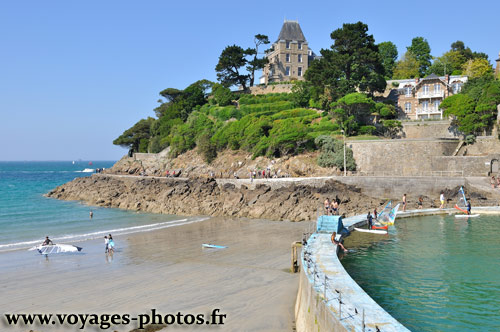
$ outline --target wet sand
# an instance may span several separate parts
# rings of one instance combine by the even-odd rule
[[[180,312],[184,314],[207,314],[218,308],[227,316],[224,326],[169,326],[166,330],[200,331],[207,330],[240,331],[292,331],[294,318],[293,309],[298,287],[298,275],[289,273],[291,243],[302,239],[302,234],[310,224],[221,218],[212,218],[202,222],[148,232],[125,235],[116,237],[117,251],[112,257],[104,255],[104,241],[88,241],[77,244],[84,248],[83,253],[52,255],[48,259],[34,252],[19,251],[0,254],[0,313],[84,313],[135,314],[148,313],[154,308],[163,315]],[[78,326],[26,326],[22,328],[8,327],[2,316],[0,326],[1,331],[80,331]],[[136,327],[135,323],[125,326],[114,326],[106,331],[129,331]],[[225,249],[203,249],[201,243],[210,243],[229,246]],[[98,330],[86,327],[85,331]]]

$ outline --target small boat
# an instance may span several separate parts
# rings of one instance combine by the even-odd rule
[[[384,235],[389,233],[385,230],[377,230],[371,229],[373,230],[359,228],[355,228],[353,229],[359,232],[363,232],[368,233]]]
[[[453,217],[458,218],[473,218],[478,217],[481,215],[479,214],[469,214],[471,215],[465,214],[457,214]]]
[[[222,249],[227,248],[227,246],[216,245],[212,244],[202,244],[202,247],[207,248]]]

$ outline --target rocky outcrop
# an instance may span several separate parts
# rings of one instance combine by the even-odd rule
[[[333,181],[328,181],[320,188],[304,185],[294,185],[273,189],[267,185],[257,185],[253,190],[242,185],[240,189],[230,183],[219,186],[215,180],[211,179],[186,180],[170,178],[135,177],[98,174],[88,177],[78,178],[54,189],[46,196],[66,200],[80,200],[92,205],[168,214],[192,215],[229,216],[294,221],[315,220],[322,207],[325,198],[333,199],[337,197],[341,200],[340,212],[347,215],[353,215],[367,212],[367,207],[377,206],[383,203],[380,199],[369,197],[361,193],[358,188]]]

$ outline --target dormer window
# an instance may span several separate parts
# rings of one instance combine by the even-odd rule
[[[298,42],[298,50],[302,50],[302,43],[300,42]]]
[[[290,49],[290,41],[287,40],[286,43],[286,49]]]
[[[412,87],[408,86],[404,88],[405,94],[406,97],[410,97],[412,94]]]

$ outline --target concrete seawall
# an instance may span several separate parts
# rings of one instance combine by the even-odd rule
[[[409,331],[374,301],[350,276],[342,265],[337,255],[337,246],[332,244],[329,233],[314,233],[309,237],[307,245],[302,249],[300,280],[295,309],[297,331],[313,332],[318,331],[403,331]],[[424,209],[398,213],[398,218],[440,214],[458,213],[456,209]],[[351,231],[356,227],[366,224],[366,216],[360,215],[343,219],[343,225]],[[473,208],[473,213],[490,214],[500,214],[500,206],[493,207],[481,207]]]

